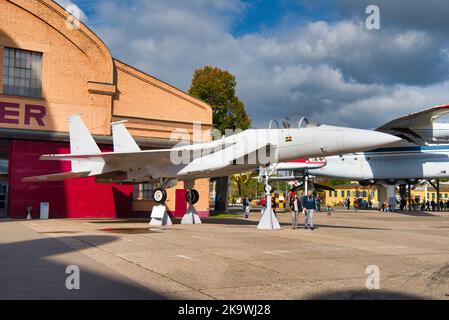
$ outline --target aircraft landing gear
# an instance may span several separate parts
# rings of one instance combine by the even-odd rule
[[[264,189],[265,193],[271,193],[272,189],[272,186],[267,183],[264,185]]]
[[[166,190],[162,188],[159,188],[155,190],[153,195],[154,201],[158,204],[163,204],[166,202],[167,198],[167,194]]]
[[[194,206],[198,202],[200,197],[198,191],[194,189],[189,189],[186,194],[186,199],[188,203],[189,206],[187,211],[184,216],[181,222],[181,224],[200,224],[202,223],[198,215]]]
[[[167,209],[165,203],[167,199],[167,191],[163,188],[159,188],[154,191],[153,198],[157,205],[153,207],[151,215],[150,227],[171,226],[172,222],[167,212]]]
[[[272,186],[270,185],[269,184],[269,179],[268,175],[265,179],[265,184],[264,188],[266,195],[267,203],[266,208],[263,212],[262,218],[257,228],[257,229],[262,230],[281,230],[280,224],[279,223],[274,213],[272,208],[271,197]]]
[[[198,203],[199,199],[200,196],[198,191],[194,189],[190,189],[186,194],[186,199],[188,203],[193,205],[197,203]]]

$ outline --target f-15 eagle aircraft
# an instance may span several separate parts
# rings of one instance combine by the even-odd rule
[[[392,134],[403,139],[400,143],[387,147],[364,152],[351,153],[338,156],[326,157],[327,165],[321,168],[309,170],[310,174],[335,178],[358,180],[363,185],[379,183],[389,185],[414,184],[419,180],[449,178],[449,123],[437,122],[443,116],[449,114],[449,105],[443,105],[408,115],[392,121],[376,130],[376,131]]]
[[[69,120],[71,154],[63,155],[42,155],[40,160],[52,160],[71,161],[73,171],[36,177],[25,178],[23,182],[60,181],[70,179],[95,176],[97,182],[124,183],[135,184],[149,182],[157,184],[158,188],[154,193],[154,198],[157,203],[164,203],[167,196],[165,189],[176,185],[179,181],[183,181],[188,192],[187,199],[191,205],[199,201],[199,193],[194,190],[195,179],[220,177],[254,170],[260,166],[267,166],[271,163],[301,158],[316,157],[367,150],[397,142],[401,139],[389,134],[366,130],[320,125],[310,125],[305,128],[289,129],[252,129],[214,141],[194,144],[176,146],[172,149],[142,151],[138,146],[122,122],[112,124],[114,152],[102,153],[79,116],[71,116]]]

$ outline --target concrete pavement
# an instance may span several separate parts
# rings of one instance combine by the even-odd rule
[[[186,226],[177,224],[171,228],[148,230],[147,220],[60,220],[0,223],[0,239],[1,257],[12,256],[15,263],[0,263],[2,274],[13,274],[15,278],[1,276],[0,280],[9,283],[0,296],[22,297],[31,292],[34,297],[51,297],[60,292],[53,290],[46,292],[26,289],[31,280],[34,289],[44,283],[51,288],[64,286],[65,276],[63,266],[74,261],[81,261],[81,278],[86,271],[100,285],[82,288],[80,294],[87,298],[109,293],[112,297],[131,297],[181,299],[400,299],[419,299],[424,298],[449,299],[449,215],[386,214],[373,211],[348,212],[339,211],[329,218],[323,212],[317,216],[318,230],[291,230],[288,224],[291,217],[287,214],[279,214],[284,230],[275,232],[257,231],[256,226],[260,215],[253,213],[251,219],[207,219],[203,225]],[[379,266],[381,290],[366,290],[367,266]],[[76,299],[71,292],[65,292],[61,293]],[[27,270],[34,270],[29,276],[24,276]],[[48,279],[34,280],[46,274]],[[24,251],[30,258],[20,257]]]
[[[40,234],[27,227],[30,223],[9,222],[1,221],[0,226],[0,300],[45,299],[69,300],[78,299],[162,299],[162,296],[118,273],[108,268],[106,264],[102,264],[64,244],[64,241],[70,242],[74,240],[63,233],[57,240],[44,234]],[[80,290],[67,290],[66,285],[66,267],[74,264],[80,268]],[[97,244],[104,244],[115,241],[115,237],[108,235],[89,237],[91,241],[95,240]],[[77,238],[77,243],[81,245],[84,240],[82,235]]]

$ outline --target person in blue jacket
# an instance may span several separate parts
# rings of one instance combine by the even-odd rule
[[[309,191],[307,195],[303,197],[302,202],[303,212],[304,210],[305,216],[305,229],[309,229],[314,230],[314,223],[313,221],[314,215],[317,209],[316,204],[316,200],[314,196],[312,191]]]

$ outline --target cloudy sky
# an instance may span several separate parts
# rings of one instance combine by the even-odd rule
[[[364,128],[375,128],[395,117],[436,105],[449,104],[449,1],[441,0],[259,0],[70,0],[83,10],[85,23],[104,40],[115,57],[183,90],[188,90],[194,69],[207,65],[214,65],[228,70],[237,76],[238,94],[245,103],[255,127],[266,127],[271,119],[296,118],[304,114],[315,122]],[[380,7],[381,30],[368,30],[365,26],[366,8],[371,3]],[[57,0],[63,5],[71,4],[69,0]]]

